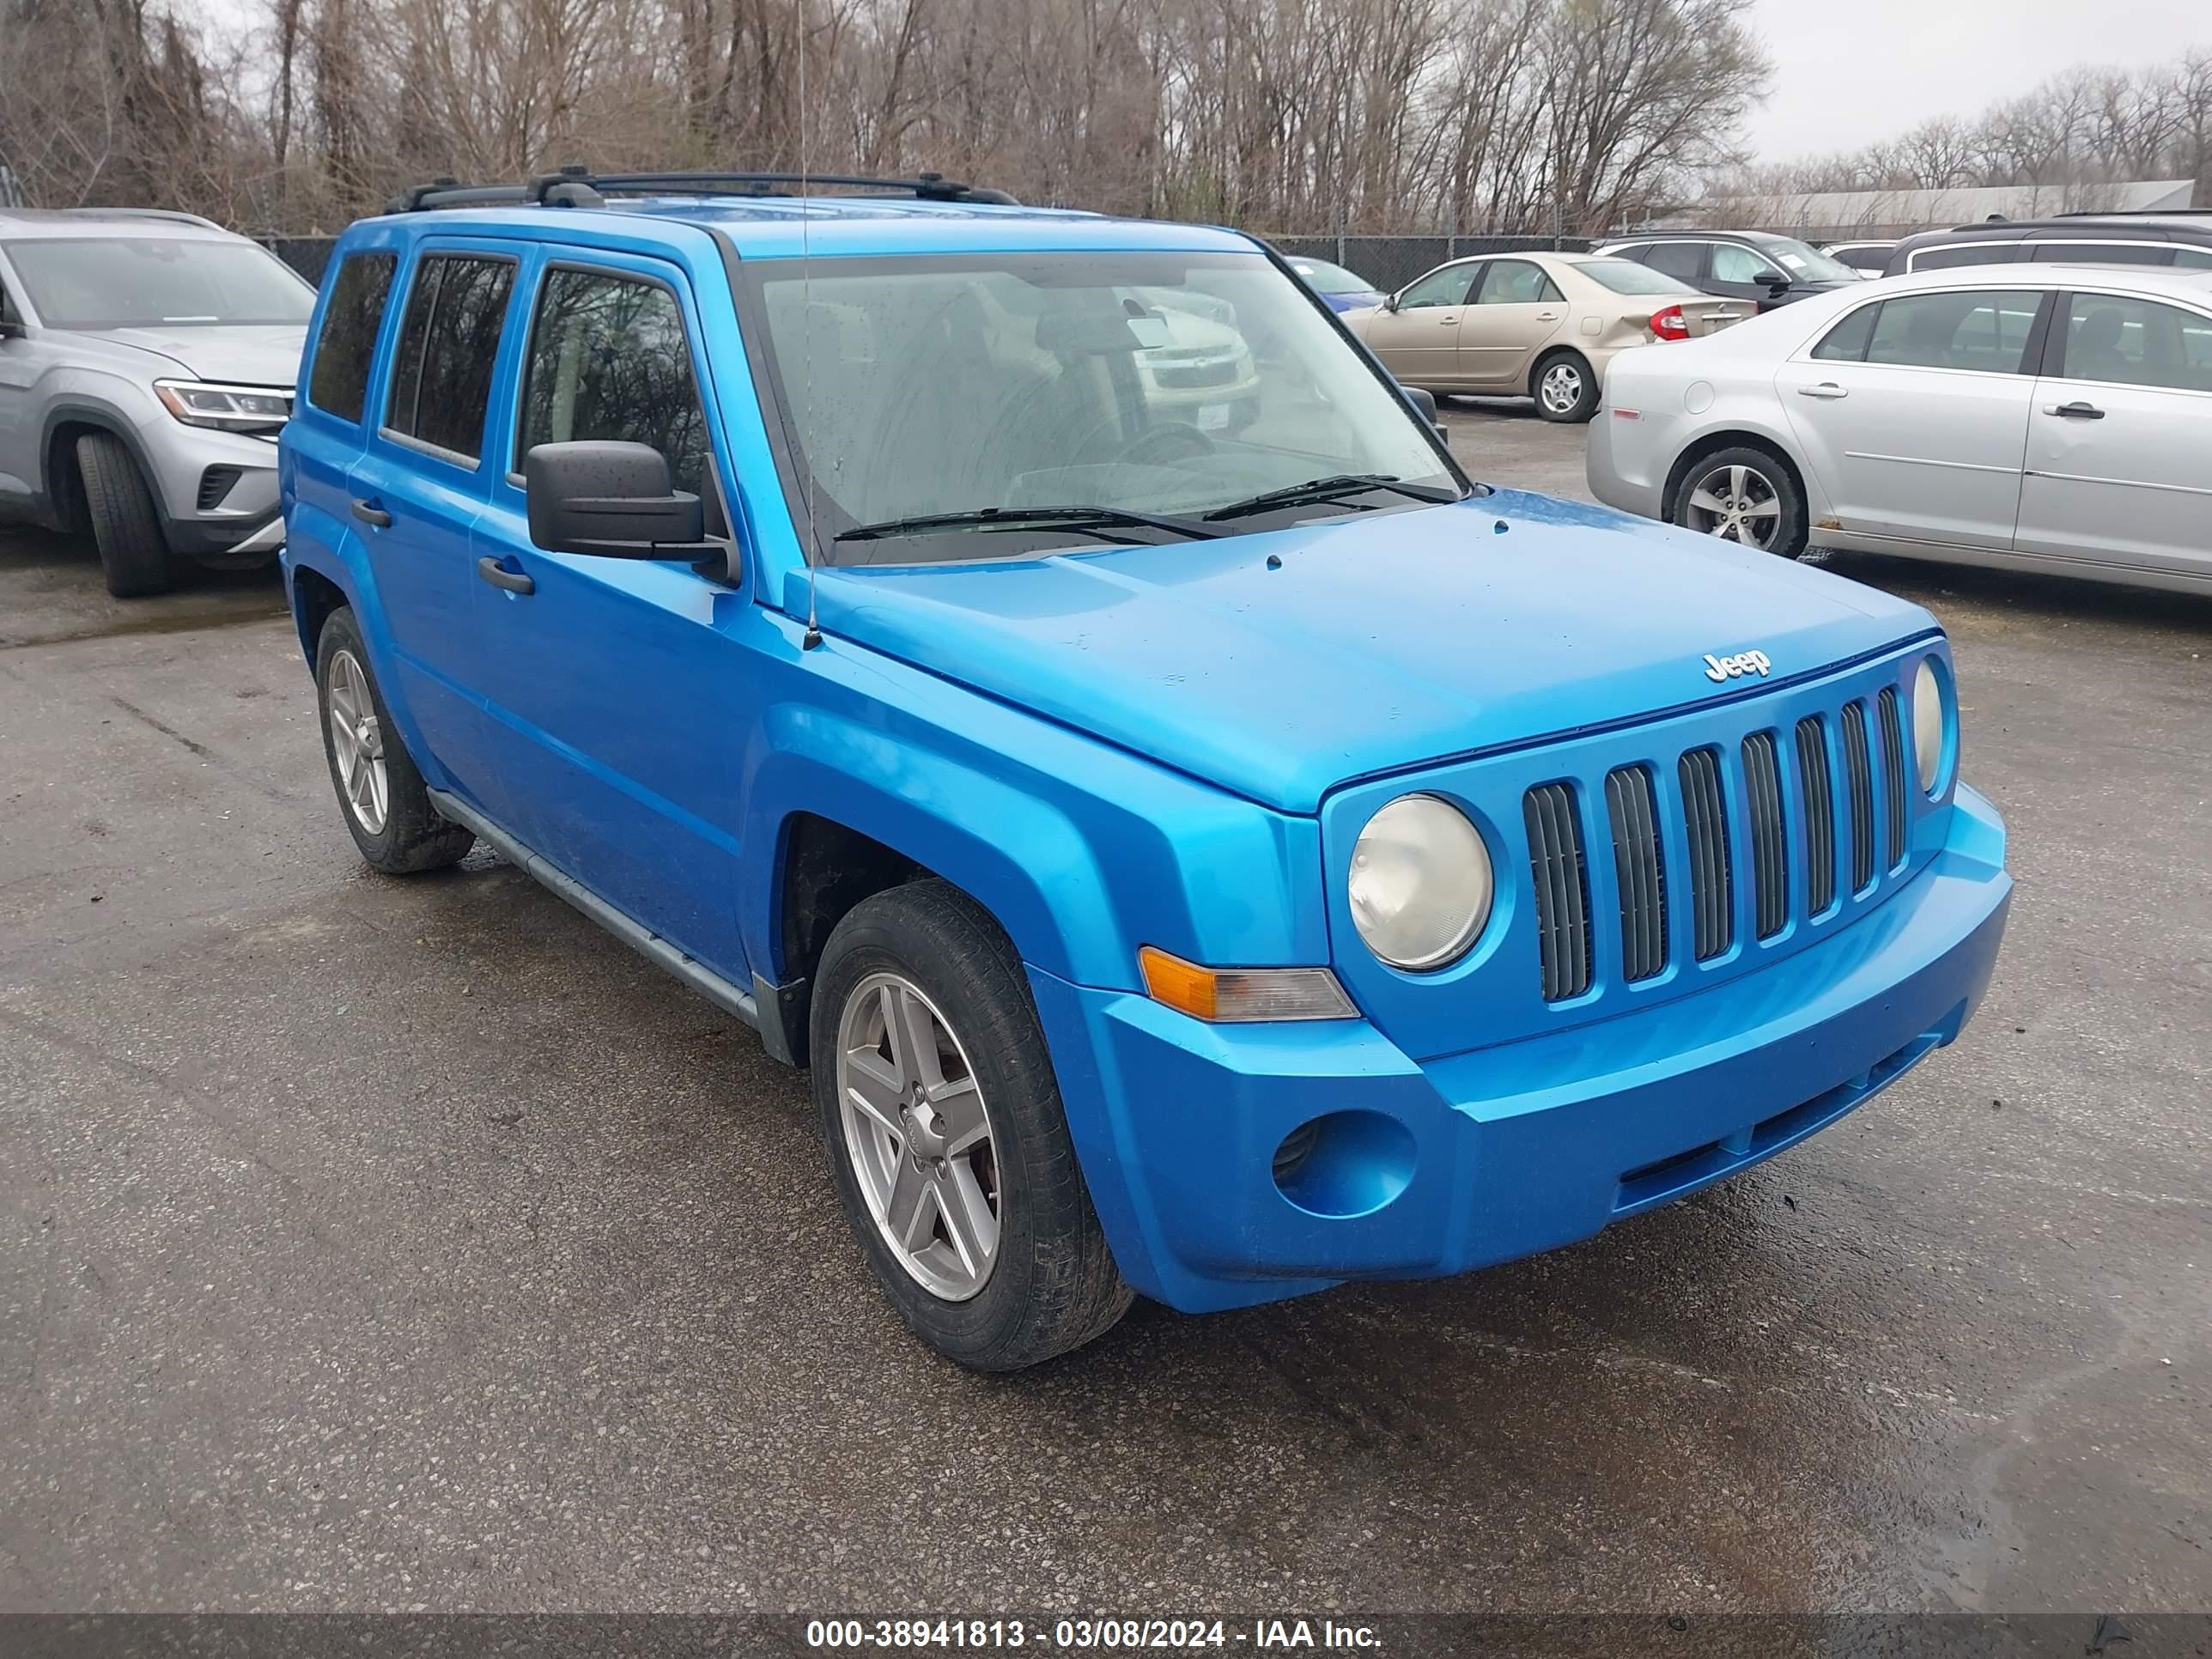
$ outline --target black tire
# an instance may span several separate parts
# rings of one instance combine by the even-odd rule
[[[317,644],[316,664],[319,718],[327,763],[343,819],[365,861],[386,874],[410,874],[451,866],[466,855],[475,843],[474,833],[441,817],[431,803],[422,775],[399,738],[374,678],[359,629],[349,609],[341,606],[326,618]],[[374,708],[386,775],[386,809],[381,827],[371,832],[348,794],[337,752],[331,705],[333,665],[342,653],[358,665]]]
[[[1532,370],[1528,386],[1540,419],[1555,423],[1583,423],[1591,420],[1599,404],[1601,387],[1599,377],[1581,353],[1570,349],[1554,349],[1539,359]],[[1547,377],[1555,368],[1562,373],[1562,386],[1571,383],[1575,391],[1571,402],[1553,396],[1553,388],[1547,386]]]
[[[879,893],[854,908],[834,929],[821,961],[811,1003],[810,1046],[815,1103],[841,1203],[877,1280],[908,1330],[940,1354],[971,1369],[1000,1372],[1026,1367],[1080,1346],[1110,1329],[1134,1300],[1113,1260],[1076,1158],[1042,1031],[1016,954],[996,921],[969,896],[944,881],[926,880]],[[845,1006],[872,974],[897,973],[932,1001],[956,1035],[988,1103],[999,1206],[998,1254],[982,1288],[966,1301],[944,1300],[910,1275],[882,1234],[863,1198],[842,1121],[836,1048]]]
[[[1793,470],[1771,451],[1741,444],[1702,456],[1683,471],[1668,516],[1677,526],[1741,543],[1784,558],[1797,559],[1806,551],[1808,527],[1803,491]],[[1756,538],[1764,519],[1754,515],[1741,521],[1742,534],[1728,533],[1725,518],[1700,506],[1699,491],[1717,475],[1730,474],[1742,468],[1746,489],[1741,496],[1724,492],[1715,498],[1748,501],[1753,514],[1771,501],[1775,507],[1773,538],[1764,543]]]
[[[108,433],[89,433],[77,438],[76,454],[88,525],[100,556],[108,591],[117,598],[141,597],[166,591],[173,585],[173,574],[163,525],[147,484],[131,451],[121,440]]]

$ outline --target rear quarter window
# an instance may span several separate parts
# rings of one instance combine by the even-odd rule
[[[362,419],[374,354],[397,263],[396,255],[386,252],[345,255],[335,276],[316,344],[307,399],[315,408],[356,424]]]

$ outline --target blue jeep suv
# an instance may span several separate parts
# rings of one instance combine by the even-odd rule
[[[1923,610],[1825,573],[1610,512],[1469,482],[1425,418],[1275,255],[1232,231],[1029,209],[934,177],[797,187],[768,174],[588,177],[572,170],[525,186],[423,189],[344,234],[328,269],[281,459],[287,578],[344,820],[368,862],[393,874],[451,866],[480,839],[809,1069],[835,1186],[876,1279],[909,1328],[943,1354],[981,1369],[1026,1365],[1100,1334],[1139,1291],[1190,1312],[1226,1309],[1362,1279],[1447,1274],[1566,1243],[1742,1169],[1836,1121],[1960,1032],[1992,973],[2010,893],[1999,817],[1959,779],[1959,713],[1946,637]]]

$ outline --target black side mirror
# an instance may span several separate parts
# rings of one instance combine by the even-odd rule
[[[720,551],[703,540],[702,506],[697,495],[673,489],[667,459],[651,446],[626,441],[581,441],[538,445],[526,453],[524,469],[529,531],[532,544],[545,550],[642,560],[696,560]]]
[[[1771,295],[1778,295],[1788,290],[1792,285],[1790,277],[1778,272],[1771,272],[1759,279]]]
[[[1439,439],[1449,442],[1449,430],[1438,421],[1437,404],[1433,394],[1426,389],[1400,385],[1400,392]]]

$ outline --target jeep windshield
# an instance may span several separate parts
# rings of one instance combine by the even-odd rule
[[[1269,529],[1313,519],[1405,510],[1462,497],[1468,488],[1395,386],[1345,341],[1313,299],[1261,255],[1084,251],[1062,253],[759,260],[746,266],[749,337],[763,356],[782,413],[793,516],[813,527],[817,556],[829,563],[896,563],[1036,556],[1080,547]]]
[[[316,292],[270,252],[242,240],[116,238],[27,239],[12,243],[9,252],[40,324],[52,328],[92,331],[124,328],[306,324]]]

